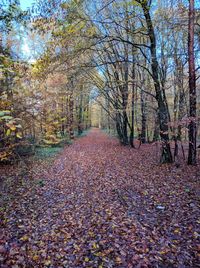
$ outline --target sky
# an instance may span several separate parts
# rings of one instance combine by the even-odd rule
[[[24,11],[25,10],[30,7],[31,7],[32,3],[36,2],[33,0],[20,0],[21,7]],[[200,1],[198,0],[195,1],[196,8],[200,8]]]
[[[22,50],[23,54],[27,61],[28,60],[30,62],[34,62],[34,59],[32,55],[29,43],[26,35],[24,35],[23,39]],[[25,11],[26,10],[28,9],[26,8],[30,8],[35,1],[36,0],[20,0],[20,5],[21,9]]]
[[[32,0],[20,0],[20,5],[22,9],[22,10],[26,10],[27,8],[31,7],[31,5],[36,1]]]

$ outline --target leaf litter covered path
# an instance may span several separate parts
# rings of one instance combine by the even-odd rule
[[[94,129],[87,136],[75,141],[73,145],[65,148],[52,165],[42,170],[38,167],[32,178],[33,181],[42,180],[41,184],[32,183],[19,186],[15,192],[16,196],[10,201],[9,205],[3,213],[1,222],[2,226],[0,251],[1,255],[0,261],[2,268],[35,267],[50,267],[54,268],[69,267],[92,267],[182,267],[198,267],[199,234],[198,229],[200,221],[198,217],[198,206],[199,172],[198,168],[186,167],[178,168],[174,166],[162,165],[157,164],[155,149],[153,145],[143,145],[140,150],[136,150],[120,146],[117,140],[109,137],[98,130]]]

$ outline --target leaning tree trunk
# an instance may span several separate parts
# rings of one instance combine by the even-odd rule
[[[190,0],[189,3],[189,16],[188,37],[188,45],[189,65],[189,93],[190,109],[189,113],[190,113],[189,134],[189,145],[188,160],[188,164],[191,165],[195,165],[196,163],[196,141],[197,129],[195,120],[196,116],[196,84],[195,69],[194,48],[194,19],[195,15],[194,6],[194,0]]]
[[[160,130],[160,135],[162,142],[162,149],[161,162],[164,163],[172,163],[173,161],[169,140],[169,133],[168,122],[169,124],[168,108],[165,100],[165,96],[163,94],[161,86],[159,79],[159,67],[156,52],[157,47],[156,46],[156,39],[153,24],[152,22],[148,4],[147,1],[139,1],[141,0],[137,1],[141,4],[145,18],[147,26],[149,39],[150,39],[151,64],[152,73],[152,77],[153,77],[156,96],[157,104],[158,102],[158,115]]]

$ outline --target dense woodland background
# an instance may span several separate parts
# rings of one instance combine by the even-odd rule
[[[176,162],[181,149],[181,154],[189,164],[196,164],[197,155],[196,150],[200,136],[197,131],[199,123],[200,57],[200,7],[198,1],[176,0],[133,0],[106,0],[99,1],[81,0],[61,1],[63,0],[36,1],[28,11],[22,11],[18,0],[4,0],[0,5],[0,161],[6,161],[35,150],[33,146],[52,146],[66,143],[76,135],[91,127],[99,127],[117,136],[122,144],[138,148],[138,143],[145,143],[161,141],[161,149],[160,162]]]

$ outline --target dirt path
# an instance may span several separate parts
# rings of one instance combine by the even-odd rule
[[[1,242],[0,251],[1,255],[0,262],[2,268],[35,267],[69,268],[96,267],[198,267],[198,202],[198,168],[183,167],[178,169],[173,166],[157,166],[154,147],[150,145],[145,145],[139,150],[121,147],[117,140],[110,138],[98,130],[93,129],[86,137],[76,140],[74,144],[65,148],[52,165],[47,170],[38,170],[38,177],[42,182],[29,187],[23,186],[16,190],[16,199],[12,200],[4,215],[2,222]]]

